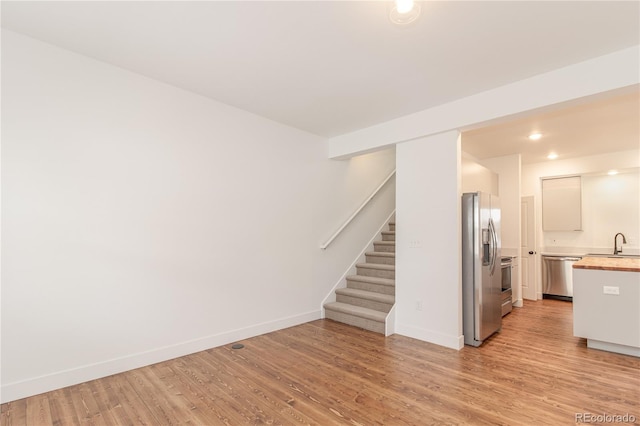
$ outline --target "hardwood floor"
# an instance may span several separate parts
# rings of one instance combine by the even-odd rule
[[[640,358],[586,349],[585,340],[572,337],[572,312],[570,303],[550,300],[527,303],[504,318],[502,331],[480,348],[467,347],[457,351],[399,336],[388,337],[327,320],[320,320],[243,341],[245,349],[233,350],[229,345],[2,405],[1,425],[74,425],[78,424],[119,425],[141,424],[154,425],[189,424],[202,425],[237,424],[305,424],[402,425],[455,424],[556,425],[576,423],[576,413],[635,416],[635,424],[640,424]]]

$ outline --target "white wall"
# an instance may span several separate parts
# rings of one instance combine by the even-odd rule
[[[626,254],[632,250],[637,254],[640,247],[640,175],[637,169],[635,172],[623,173],[613,176],[602,175],[598,176],[583,176],[583,226],[588,232],[583,233],[584,241],[577,242],[578,245],[597,248],[609,252],[613,250],[613,238],[616,233],[621,232],[625,234],[627,242],[623,249]]]
[[[14,399],[208,348],[320,317],[320,302],[394,207],[394,187],[385,188],[359,220],[324,253],[319,247],[396,166],[394,150],[341,162],[328,160],[325,144],[320,138],[141,76],[7,31],[2,32],[2,402]]]
[[[560,162],[547,162],[527,165],[523,166],[523,195],[534,195],[536,199],[536,209],[539,247],[546,250],[573,248],[591,250],[600,248],[613,251],[613,237],[616,232],[623,232],[628,238],[627,249],[640,249],[639,233],[640,219],[640,192],[638,188],[638,167],[640,167],[640,151],[634,150],[609,154],[577,158]],[[577,232],[541,232],[541,178],[564,175],[582,175],[582,199],[583,231]],[[608,176],[605,172],[610,169],[628,170],[615,176]]]
[[[616,152],[605,154],[575,158],[564,160],[551,160],[539,163],[529,164],[522,165],[522,196],[541,195],[541,187],[540,178],[547,176],[559,176],[577,174],[585,174],[596,173],[606,171],[613,169],[624,169],[640,167],[640,150],[632,150],[628,151]]]
[[[624,247],[625,251],[637,251],[640,247],[640,175],[637,171],[622,173],[614,176],[602,175],[582,175],[582,218],[583,230],[579,232],[542,231],[544,250],[552,251],[557,247],[572,247],[575,251],[613,253],[613,238],[616,233],[621,232],[625,235],[627,243]]]
[[[608,176],[603,173],[610,169],[629,170],[640,167],[640,149],[601,155],[582,157],[566,160],[522,165],[522,196],[535,196],[537,254],[544,252],[582,253],[594,251],[613,251],[613,236],[618,232],[623,232],[627,238],[628,244],[623,247],[627,253],[640,253],[640,184],[637,169],[630,173],[624,173],[614,176]],[[567,175],[583,175],[583,232],[543,232],[541,222],[541,178]],[[540,270],[539,255],[536,267]],[[540,289],[539,276],[536,288]]]
[[[396,221],[399,225],[396,232],[396,333],[457,349],[463,347],[461,299],[461,256],[460,141],[458,132],[450,132],[397,145],[396,210]]]
[[[520,258],[521,254],[521,192],[520,188],[521,174],[521,158],[519,153],[514,155],[504,156],[482,160],[481,163],[498,174],[499,188],[499,195],[501,210],[501,224],[502,254],[514,256]],[[513,299],[516,306],[522,306],[522,295],[521,278],[519,274],[520,268],[518,268],[518,275],[512,278]]]

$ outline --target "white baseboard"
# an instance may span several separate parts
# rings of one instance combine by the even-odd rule
[[[400,324],[396,324],[395,328],[396,334],[398,334],[449,348],[459,350],[464,347],[464,336],[447,335],[431,330]]]
[[[514,302],[513,301],[513,306],[516,307],[523,307],[523,299],[519,299]]]
[[[128,355],[121,357],[28,379],[18,382],[3,384],[0,390],[0,403],[4,403],[73,385],[119,373],[201,351],[235,342],[282,329],[294,326],[321,318],[321,311],[317,310],[289,317],[277,319],[248,327],[188,341],[144,352]]]
[[[613,343],[600,341],[591,339],[587,339],[587,347],[589,348],[618,353],[638,357],[640,357],[640,348],[632,346],[624,345]]]

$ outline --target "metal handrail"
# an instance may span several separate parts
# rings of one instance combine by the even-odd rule
[[[349,224],[382,188],[391,178],[396,172],[395,168],[385,179],[373,192],[360,206],[345,222],[325,243],[320,246],[322,250],[326,249],[333,241]]]

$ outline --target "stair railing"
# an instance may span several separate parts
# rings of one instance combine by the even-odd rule
[[[351,222],[364,208],[396,173],[396,169],[394,169],[384,180],[373,192],[344,223],[325,243],[320,246],[322,250],[326,249],[333,241]]]

